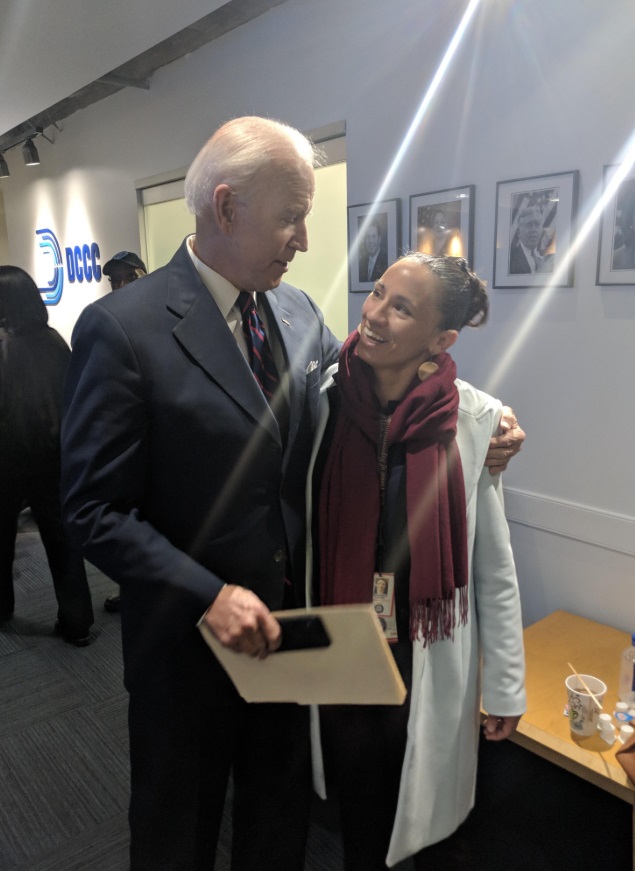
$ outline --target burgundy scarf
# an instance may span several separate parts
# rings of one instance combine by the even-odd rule
[[[467,621],[468,600],[467,593],[468,575],[466,505],[462,467],[455,439],[459,400],[455,383],[456,367],[450,355],[442,353],[434,357],[440,369],[423,383],[417,378],[390,418],[386,445],[401,443],[405,446],[408,531],[411,558],[410,581],[410,638],[423,637],[424,646],[440,638],[452,638],[455,624],[455,591],[459,589],[460,623]],[[357,356],[356,347],[359,337],[357,331],[347,338],[340,356],[337,382],[341,397],[341,407],[321,482],[319,514],[321,602],[325,604],[370,603],[380,511],[380,490],[377,452],[382,414],[374,393],[372,369]]]

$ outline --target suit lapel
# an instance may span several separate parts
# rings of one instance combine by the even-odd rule
[[[281,444],[280,434],[276,420],[269,407],[214,300],[200,278],[185,247],[185,241],[168,266],[168,282],[167,305],[180,319],[173,331],[175,338],[218,386],[251,417],[265,429],[277,443]]]

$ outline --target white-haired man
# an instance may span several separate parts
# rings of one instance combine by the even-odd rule
[[[133,283],[125,294],[108,295],[84,311],[74,332],[74,353],[68,378],[64,432],[64,481],[66,517],[87,558],[120,583],[125,680],[130,696],[131,794],[131,871],[212,869],[230,769],[234,779],[234,869],[302,869],[310,790],[307,710],[293,705],[246,705],[196,630],[201,617],[224,644],[257,657],[277,647],[281,630],[269,610],[303,603],[304,479],[309,457],[322,369],[337,360],[339,346],[312,300],[281,281],[295,255],[308,249],[306,222],[314,194],[313,147],[297,130],[263,118],[241,118],[223,125],[196,158],[186,178],[186,196],[196,216],[196,234],[188,238],[167,266]],[[253,298],[267,337],[275,384],[268,401],[249,365],[261,353],[242,317]]]
[[[540,209],[536,206],[529,206],[520,212],[518,218],[518,240],[510,251],[509,274],[517,274],[551,272],[553,265],[553,254],[545,254],[545,248],[553,238],[553,229],[543,230],[543,219]]]

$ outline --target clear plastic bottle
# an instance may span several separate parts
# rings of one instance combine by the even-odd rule
[[[622,651],[620,662],[620,671],[618,697],[621,701],[631,705],[635,705],[635,633],[632,634],[632,646]]]
[[[630,723],[633,718],[629,712],[629,704],[626,702],[618,701],[615,706],[614,716],[616,720],[620,723]]]

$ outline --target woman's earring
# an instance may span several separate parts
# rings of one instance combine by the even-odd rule
[[[432,361],[428,361],[420,365],[418,369],[418,377],[422,382],[438,371],[438,365]]]

